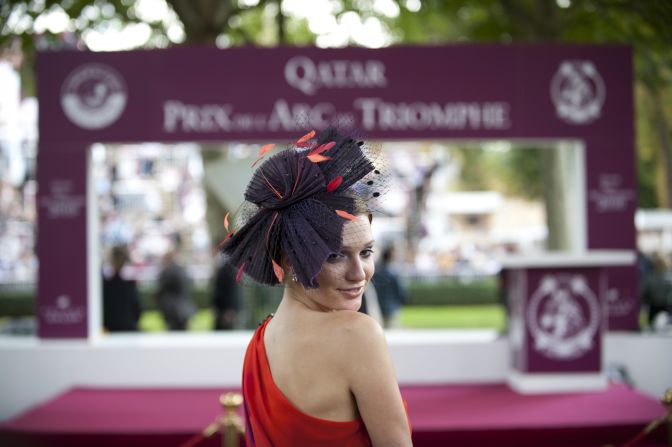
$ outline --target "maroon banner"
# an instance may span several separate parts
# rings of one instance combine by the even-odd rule
[[[583,142],[585,149],[586,202],[575,205],[587,209],[587,249],[635,249],[634,211],[636,204],[632,60],[630,48],[621,46],[561,45],[459,45],[439,47],[395,47],[380,49],[254,48],[221,49],[200,47],[176,47],[171,49],[109,53],[73,52],[45,52],[38,55],[40,153],[82,152],[93,142],[188,141],[287,141],[306,128],[319,128],[336,121],[361,129],[368,138],[385,140],[492,139],[573,140]],[[608,323],[611,330],[636,330],[638,304],[636,276],[630,273],[628,281],[616,279],[612,288],[619,294],[618,317]],[[52,271],[51,263],[41,258],[41,275]],[[40,291],[39,306],[48,298],[41,295],[52,291]],[[53,250],[47,245],[40,253]]]
[[[80,150],[59,151],[39,146],[37,176],[38,188],[38,220],[37,253],[39,261],[37,316],[38,320],[38,336],[42,338],[84,338],[88,335],[87,300],[87,245],[86,198],[87,155],[84,145],[74,144]]]
[[[50,118],[41,127],[44,138],[89,141],[266,140],[294,138],[298,128],[321,127],[338,118],[350,122],[371,137],[383,139],[482,138],[601,138],[612,139],[614,133],[626,138],[619,141],[627,146],[633,136],[631,53],[625,46],[557,46],[483,45],[440,47],[395,47],[376,50],[357,48],[323,50],[314,48],[226,49],[191,47],[117,53],[41,53],[39,66],[50,74],[41,81],[42,115]]]

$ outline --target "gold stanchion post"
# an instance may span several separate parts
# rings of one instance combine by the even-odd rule
[[[662,398],[661,401],[667,410],[667,418],[668,440],[668,446],[672,447],[672,388],[667,389]]]
[[[225,413],[223,417],[221,425],[222,431],[222,447],[240,447],[240,439],[245,430],[242,419],[237,413],[243,402],[243,396],[239,393],[230,392],[220,395],[220,403],[223,407]]]

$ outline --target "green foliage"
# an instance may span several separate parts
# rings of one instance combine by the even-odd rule
[[[35,311],[35,304],[34,295],[35,293],[34,286],[23,286],[0,284],[0,316],[18,317],[34,315]]]
[[[419,12],[409,11],[400,0],[400,14],[398,18],[386,20],[387,25],[396,42],[431,44],[440,44],[460,42],[490,42],[499,43],[522,42],[615,43],[631,46],[634,51],[635,73],[637,82],[644,85],[651,95],[671,96],[672,87],[672,1],[594,0],[568,0],[564,2],[528,0],[481,0],[466,2],[453,2],[437,0],[425,0]],[[672,148],[662,142],[660,135],[667,135],[667,140],[672,139],[672,132],[670,128],[671,101],[665,101],[667,121],[658,116],[652,121],[650,106],[638,108],[637,133],[638,172],[640,205],[648,207],[665,206],[668,199],[672,202],[672,190],[663,183],[672,173],[664,162]],[[642,138],[655,138],[659,139],[654,143],[658,146],[654,152],[642,146]],[[637,89],[637,104],[641,105],[642,89]],[[533,165],[519,159],[524,169]],[[526,172],[518,178],[525,179],[530,172]],[[566,7],[558,6],[565,3]]]
[[[499,169],[501,170],[503,182],[499,185],[499,189],[510,195],[522,197],[529,199],[540,199],[543,195],[542,169],[541,150],[530,148],[513,148],[516,150],[512,150],[502,153],[495,153],[494,155],[501,159]]]
[[[458,189],[468,191],[497,190],[506,195],[521,197],[534,200],[542,197],[543,192],[541,154],[539,149],[516,147],[504,150],[467,146],[451,147],[451,154],[459,163],[461,167]]]
[[[408,286],[408,306],[464,305],[472,305],[493,304],[499,301],[498,284],[496,280],[492,278],[479,279],[468,281],[456,279],[442,279],[432,280],[418,280],[409,282]]]
[[[652,118],[649,104],[640,97],[644,94],[669,98],[672,93],[672,1],[592,0],[539,1],[533,0],[475,0],[468,2],[422,0],[418,11],[408,9],[414,2],[395,0],[400,14],[389,16],[378,11],[374,0],[333,0],[331,5],[336,17],[355,12],[363,20],[373,17],[383,22],[394,43],[414,44],[542,42],[592,43],[618,43],[633,47],[636,81],[646,89],[637,88],[638,119],[637,124],[637,142],[640,206],[659,206],[672,199],[672,181],[664,181],[672,176],[666,158],[672,157],[670,121],[672,101],[664,101],[665,111]],[[183,26],[187,43],[217,43],[224,46],[241,45],[310,45],[316,41],[306,21],[282,15],[281,0],[261,0],[255,4],[233,0],[210,2],[199,0],[166,0]],[[71,20],[70,31],[77,40],[88,30],[141,22],[134,2],[129,0],[61,1],[6,0],[0,3],[0,48],[7,48],[15,37],[19,39],[25,58],[22,73],[24,94],[34,95],[34,48],[58,48],[66,45],[63,37],[44,32],[36,39],[34,26],[37,18],[53,10],[62,10]],[[506,185],[531,197],[540,197],[533,180],[538,174],[535,154],[514,151],[508,159],[502,158],[499,166],[505,169],[509,166],[518,167],[518,176],[507,175]],[[481,184],[478,170],[472,171],[474,163],[491,162],[474,153],[465,155],[465,183],[474,189]],[[170,45],[165,20],[148,23],[153,32],[145,47]]]
[[[460,167],[459,184],[458,186],[460,190],[471,191],[481,191],[490,189],[492,185],[490,181],[491,177],[483,174],[488,170],[485,166],[485,155],[483,151],[478,148],[465,146],[451,148],[451,156],[459,163]]]
[[[655,130],[652,125],[650,114],[645,112],[652,110],[649,95],[644,87],[640,85],[637,89],[636,103],[637,109],[641,112],[636,115],[638,132],[636,136],[638,152],[637,161],[637,175],[639,180],[638,197],[638,208],[656,208],[658,205],[657,199],[658,193],[658,187],[657,180],[660,176],[662,171],[660,166],[657,162],[658,157],[656,148],[658,144],[656,139]]]

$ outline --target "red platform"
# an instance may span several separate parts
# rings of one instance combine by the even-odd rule
[[[413,429],[414,446],[569,446],[573,447],[619,445],[631,438],[652,420],[664,414],[663,406],[654,399],[619,384],[613,384],[604,392],[524,396],[516,393],[503,384],[477,385],[405,386],[401,390],[408,403]],[[190,438],[221,414],[218,398],[220,394],[231,389],[126,389],[74,388],[0,426],[0,445],[16,447],[29,446],[69,447],[176,446]],[[665,427],[661,427],[638,446],[667,446]],[[198,445],[219,447],[220,441],[217,436]]]

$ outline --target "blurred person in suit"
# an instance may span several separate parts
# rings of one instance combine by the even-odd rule
[[[122,271],[129,259],[127,250],[125,246],[116,246],[112,248],[110,256],[111,272],[103,277],[103,325],[105,330],[109,332],[137,331],[141,313],[141,309],[138,290],[136,281],[124,278]]]
[[[390,328],[398,326],[398,315],[400,307],[407,301],[406,292],[397,272],[392,268],[391,263],[394,254],[394,250],[392,246],[386,246],[382,251],[379,261],[376,265],[375,275],[373,276],[372,281],[376,291],[379,304],[383,319],[384,327]]]
[[[645,277],[642,289],[642,304],[648,307],[648,322],[651,327],[657,326],[656,321],[659,314],[667,313],[667,320],[672,313],[672,274],[669,261],[664,255],[657,253],[652,257],[652,271]]]
[[[214,330],[232,330],[238,328],[238,322],[241,305],[241,294],[240,287],[236,282],[236,271],[226,261],[225,256],[220,256],[218,260],[218,264],[215,271],[213,283],[212,303],[214,314]]]
[[[176,251],[173,248],[164,255],[162,269],[158,278],[158,285],[156,295],[157,302],[166,324],[169,330],[176,330],[183,331],[187,329],[188,322],[196,312],[196,307],[193,301],[192,290],[192,282],[186,270],[178,261]]]

